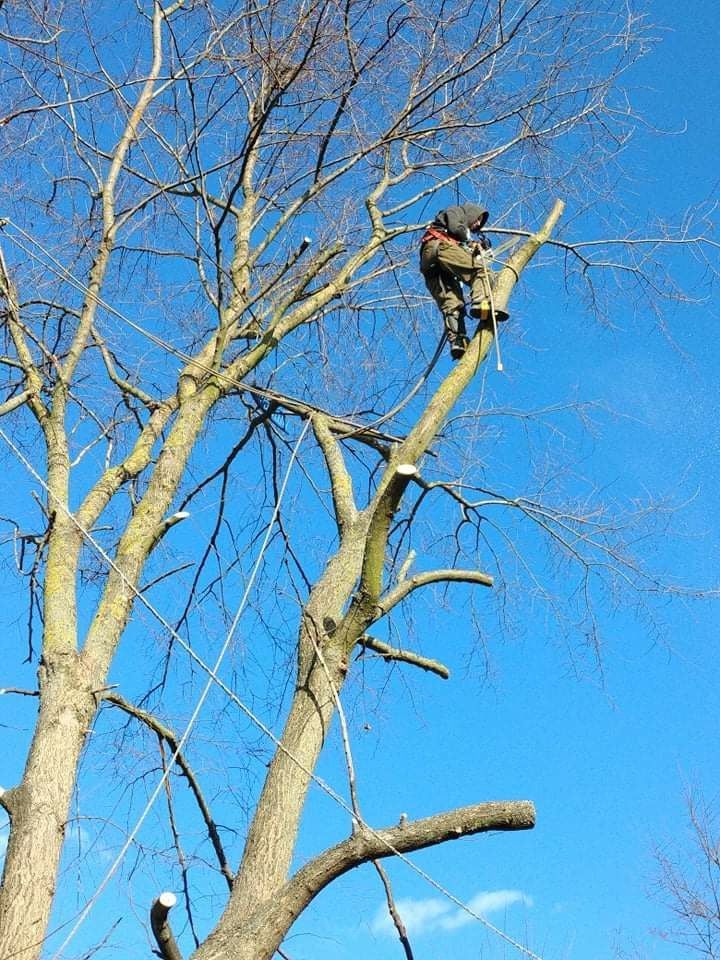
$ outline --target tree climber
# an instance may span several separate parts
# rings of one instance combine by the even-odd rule
[[[462,358],[468,343],[465,322],[466,307],[461,282],[471,287],[471,303],[470,314],[481,321],[500,321],[508,319],[508,313],[493,308],[491,294],[491,278],[489,267],[491,241],[481,232],[488,218],[488,211],[472,203],[468,203],[458,206],[452,206],[439,212],[421,239],[420,268],[427,287],[442,313],[453,359]],[[473,240],[471,235],[476,235],[478,240]]]

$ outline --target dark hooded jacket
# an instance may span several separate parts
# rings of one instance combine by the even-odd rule
[[[480,227],[484,226],[489,216],[488,211],[477,205],[469,203],[458,206],[452,206],[438,213],[432,225],[441,230],[460,242],[468,242],[471,238],[470,225],[480,220]]]

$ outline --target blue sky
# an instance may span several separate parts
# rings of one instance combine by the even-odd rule
[[[603,676],[580,646],[569,646],[531,597],[515,616],[515,631],[504,635],[488,626],[489,661],[467,655],[469,591],[459,586],[440,612],[429,598],[418,609],[414,642],[452,667],[451,682],[370,667],[348,686],[344,699],[351,725],[363,813],[376,826],[483,799],[533,799],[539,822],[534,832],[478,838],[417,854],[413,859],[437,881],[543,957],[588,960],[637,947],[642,957],[666,960],[681,955],[649,932],[665,923],[666,914],[646,896],[653,877],[653,846],[686,843],[684,792],[692,785],[719,796],[717,612],[715,604],[679,600],[660,611],[666,628],[660,637],[642,616],[603,606]],[[599,327],[538,273],[528,274],[529,291],[503,337],[505,375],[488,370],[485,383],[495,405],[523,410],[553,407],[575,397],[613,409],[611,416],[598,409],[593,436],[579,435],[565,414],[551,416],[552,440],[539,427],[492,450],[488,467],[511,482],[523,476],[528,456],[567,447],[583,481],[608,489],[627,504],[648,494],[686,505],[672,519],[670,535],[657,546],[651,561],[687,586],[714,588],[720,580],[720,533],[715,515],[720,441],[717,377],[717,308],[713,302],[676,307],[664,316],[669,335],[658,333],[654,318],[620,303],[612,327]],[[716,102],[718,29],[712,5],[695,0],[681,8],[665,0],[649,0],[647,10],[663,41],[624,79],[636,105],[652,126],[678,134],[637,138],[625,150],[623,192],[634,208],[678,222],[687,206],[717,196],[720,135]],[[347,877],[322,894],[293,931],[286,948],[293,960],[399,957],[401,950],[383,917],[381,885],[369,869]],[[387,864],[414,944],[416,960],[456,957],[498,960],[513,951],[457,910],[403,864]],[[301,860],[347,829],[347,817],[314,788],[297,853]],[[161,862],[121,881],[129,887],[139,916],[168,878]],[[98,940],[120,912],[111,891],[94,910],[68,958]],[[343,793],[344,768],[338,730],[334,731],[318,773]],[[101,838],[77,899],[68,897],[64,907],[75,909],[111,860]],[[711,295],[702,267],[684,264],[679,280],[701,300]],[[2,713],[8,740],[30,721],[31,704],[13,702],[13,714]],[[196,735],[211,741],[219,702],[212,697]],[[9,750],[2,765],[5,782],[12,782],[18,757]],[[20,474],[11,467],[0,482],[8,498]],[[131,636],[129,659],[143,657],[144,636]],[[87,789],[97,795],[107,788],[101,771]],[[133,676],[126,663],[121,678],[132,694]],[[208,904],[208,917],[222,900],[219,887]],[[261,774],[261,761],[248,769],[249,780]],[[30,669],[12,680],[32,684]],[[144,942],[135,928],[134,950]]]

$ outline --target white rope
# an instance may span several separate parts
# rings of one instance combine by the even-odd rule
[[[496,368],[498,372],[502,372],[504,368],[501,356],[499,340],[499,334],[491,279],[488,266],[488,251],[482,249],[480,253],[483,285],[490,304],[496,357]]]

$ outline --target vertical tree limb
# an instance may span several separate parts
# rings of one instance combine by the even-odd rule
[[[171,892],[166,891],[160,894],[151,907],[150,916],[151,927],[157,943],[162,960],[183,960],[182,956],[170,926],[168,917],[170,910],[177,904],[176,896]]]

